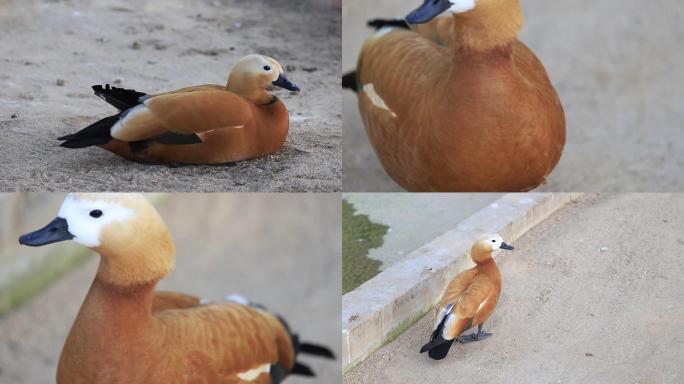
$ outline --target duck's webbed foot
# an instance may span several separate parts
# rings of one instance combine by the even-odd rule
[[[478,325],[478,332],[467,335],[463,335],[459,336],[458,341],[459,343],[463,343],[464,344],[483,340],[492,336],[492,333],[487,333],[482,331],[483,327],[482,324]]]
[[[393,27],[397,28],[410,29],[409,24],[405,20],[399,19],[375,19],[368,22],[368,26],[378,30],[385,27]]]

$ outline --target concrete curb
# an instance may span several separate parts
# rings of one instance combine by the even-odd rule
[[[527,193],[523,194],[508,194],[463,221],[454,229],[440,236],[418,249],[353,291],[344,295],[342,303],[342,352],[343,370],[347,371],[362,361],[372,353],[395,338],[412,325],[433,307],[448,283],[456,274],[473,265],[468,254],[474,240],[484,233],[499,233],[507,241],[514,241],[570,201],[582,194]]]

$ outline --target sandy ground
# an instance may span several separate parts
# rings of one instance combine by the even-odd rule
[[[484,328],[495,335],[478,343],[454,346],[446,360],[433,361],[417,352],[429,337],[433,319],[427,315],[398,338],[345,375],[343,383],[508,383],[680,383],[683,378],[684,311],[681,304],[684,287],[681,283],[684,265],[680,256],[684,250],[684,195],[653,194],[649,195],[623,194],[585,197],[558,212],[515,242],[516,250],[498,259],[505,287],[496,310]]]
[[[0,0],[0,154],[0,190],[61,191],[83,190],[94,191],[336,191],[341,189],[341,139],[340,52],[341,14],[328,0],[170,0],[166,1],[102,0]],[[290,79],[303,89],[299,95],[278,91],[291,113],[291,131],[285,147],[272,156],[235,165],[173,168],[130,163],[98,148],[76,151],[59,148],[56,137],[75,131],[116,111],[92,94],[90,85],[106,83],[151,93],[171,90],[190,85],[210,83],[225,84],[230,67],[241,57],[255,52],[272,56],[283,64]]]
[[[565,107],[567,122],[567,144],[561,161],[541,191],[679,191],[684,189],[684,74],[684,52],[679,48],[684,37],[681,21],[684,17],[684,2],[657,0],[646,6],[639,0],[607,0],[599,2],[588,0],[554,2],[542,0],[521,0],[526,23],[520,38],[533,49],[545,65]],[[386,175],[369,144],[357,109],[355,96],[346,91],[343,98],[344,164],[344,190],[369,192],[401,190],[398,186]],[[353,70],[362,41],[371,33],[364,25],[367,20],[377,17],[402,17],[421,2],[414,0],[377,0],[371,3],[359,0],[347,0],[343,9],[343,71]]]
[[[339,356],[340,313],[341,309],[340,262],[340,197],[329,195],[304,196],[300,195],[234,195],[176,195],[160,205],[160,212],[169,226],[177,246],[177,262],[175,271],[159,285],[161,289],[190,293],[209,299],[220,299],[229,293],[240,293],[282,314],[304,339],[323,343],[332,347]],[[25,384],[53,382],[57,361],[63,342],[91,282],[97,266],[97,259],[93,258],[83,266],[72,271],[50,288],[19,309],[0,319],[0,383]],[[339,383],[340,379],[340,362],[307,358],[306,360],[319,375],[315,380],[294,378],[287,383]],[[209,228],[205,233],[199,228]]]

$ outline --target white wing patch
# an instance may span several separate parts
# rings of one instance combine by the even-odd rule
[[[446,322],[442,331],[442,337],[446,340],[450,340],[454,338],[449,338],[448,332],[451,328],[455,322],[459,320],[456,315],[452,314],[451,313],[448,317]]]
[[[243,372],[237,374],[238,378],[244,381],[253,381],[257,379],[262,373],[270,373],[270,364],[265,364],[256,368]]]
[[[391,32],[398,28],[396,27],[387,26],[380,28],[373,36],[373,38],[377,38],[381,37],[390,32]]]
[[[478,313],[484,305],[488,302],[489,298],[486,299],[479,305],[477,310],[476,313]]]
[[[124,125],[132,118],[136,115],[141,113],[145,113],[150,112],[145,104],[141,104],[129,110],[122,119],[121,119],[112,126],[110,130],[110,133],[113,138],[117,138],[117,134]]]
[[[376,92],[372,83],[363,85],[363,90],[375,106],[390,112],[394,118],[397,116],[396,113],[389,109],[389,108],[384,101],[380,95]]]
[[[245,297],[239,294],[232,294],[224,297],[225,300],[231,302],[243,305],[248,306],[250,305],[250,301]]]
[[[452,303],[447,305],[443,307],[436,318],[436,321],[433,330],[436,330],[439,325],[444,318],[445,317],[450,313],[455,305],[455,304]]]

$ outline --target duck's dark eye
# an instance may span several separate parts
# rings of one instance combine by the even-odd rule
[[[490,241],[493,243],[494,243],[497,241],[494,239]]]
[[[98,218],[102,216],[103,214],[104,213],[100,210],[94,210],[90,212],[90,216],[94,218]]]
[[[265,66],[262,68],[266,71],[270,71],[271,69],[271,67],[269,66]]]

